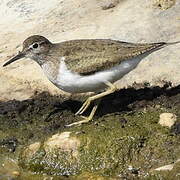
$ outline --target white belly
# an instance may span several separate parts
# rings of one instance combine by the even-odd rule
[[[115,83],[114,82],[120,79],[126,74],[136,67],[138,63],[139,63],[141,59],[137,58],[132,60],[127,60],[116,66],[108,70],[103,70],[105,71],[98,72],[92,75],[88,75],[84,76],[78,74],[70,71],[71,70],[68,70],[64,61],[61,61],[61,63],[59,69],[59,73],[56,80],[52,82],[57,86],[57,87],[67,92],[74,93],[94,92],[98,91],[107,87],[105,84],[107,82]]]

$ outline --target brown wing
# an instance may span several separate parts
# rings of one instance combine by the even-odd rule
[[[61,55],[65,57],[65,62],[68,68],[69,69],[74,72],[85,75],[91,74],[100,70],[104,70],[112,67],[115,65],[119,64],[123,61],[127,59],[130,59],[144,53],[149,52],[152,50],[155,50],[162,46],[166,44],[167,43],[161,43],[141,44],[137,44],[118,41],[111,40],[91,39],[89,40],[76,40],[68,41],[61,43],[58,44],[58,46],[61,46]]]

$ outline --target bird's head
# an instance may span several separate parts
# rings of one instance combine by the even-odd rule
[[[43,61],[42,57],[48,53],[52,45],[52,43],[46,38],[42,36],[36,35],[35,35],[28,37],[23,43],[23,47],[22,51],[20,51],[17,55],[13,57],[4,64],[3,66],[6,66],[20,59],[25,57],[30,58],[36,61],[40,64],[43,63],[40,61]]]

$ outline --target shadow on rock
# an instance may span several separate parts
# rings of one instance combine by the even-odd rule
[[[170,88],[170,85],[166,84],[162,87],[157,86],[153,87],[147,87],[139,89],[138,90],[134,88],[122,89],[114,93],[103,98],[99,107],[96,113],[96,116],[99,117],[110,113],[131,112],[137,110],[137,109],[146,107],[146,106],[164,102],[166,106],[173,106],[172,102],[168,102],[167,98],[162,98],[165,97],[172,97],[180,93],[180,85],[172,88]],[[66,109],[70,110],[74,113],[80,108],[82,104],[80,101],[74,100],[69,100],[62,102],[64,103],[59,103],[55,104],[55,110],[50,113],[48,117],[48,118],[52,115]],[[92,107],[92,104],[91,107],[83,114],[87,115],[89,114]],[[178,100],[175,96],[174,100],[174,104]],[[152,101],[156,101],[155,103]]]

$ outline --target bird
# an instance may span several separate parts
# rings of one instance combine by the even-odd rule
[[[58,43],[53,43],[43,36],[39,35],[33,35],[24,40],[22,50],[15,56],[6,62],[3,66],[4,67],[22,58],[30,58],[39,64],[47,78],[57,87],[65,92],[74,93],[82,93],[93,92],[96,94],[87,98],[87,99],[76,113],[76,115],[82,115],[93,101],[94,105],[89,115],[81,120],[67,125],[67,126],[80,125],[88,122],[92,120],[97,109],[101,99],[105,96],[115,92],[117,88],[114,83],[136,68],[141,61],[142,60],[151,53],[169,45],[179,43],[180,41],[169,43],[164,42],[148,43],[134,43],[115,40],[107,39],[88,39],[70,40]]]

